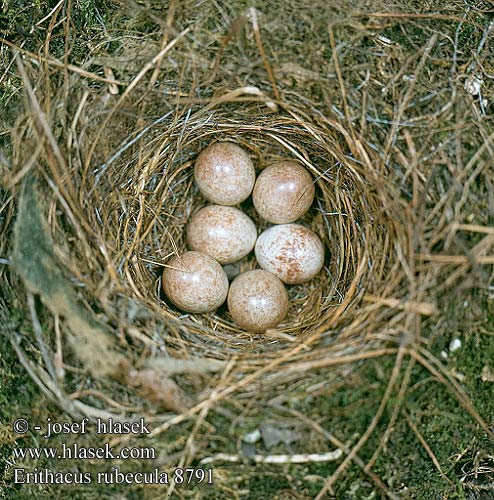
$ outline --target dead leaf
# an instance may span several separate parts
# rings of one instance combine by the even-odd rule
[[[133,388],[145,399],[154,405],[159,406],[167,411],[182,412],[188,409],[192,404],[189,398],[172,379],[163,376],[163,373],[155,370],[138,370],[130,369],[126,376],[126,381],[129,387]]]

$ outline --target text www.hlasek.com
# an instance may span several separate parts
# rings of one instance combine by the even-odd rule
[[[26,459],[24,458],[39,459],[43,458],[50,459],[128,459],[155,459],[155,449],[151,447],[127,447],[123,448],[116,454],[108,443],[101,447],[88,447],[80,446],[76,443],[70,446],[63,443],[61,447],[25,448],[15,448],[13,451],[15,459]]]

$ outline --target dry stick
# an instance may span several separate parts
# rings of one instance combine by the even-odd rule
[[[80,416],[76,410],[74,402],[67,398],[66,394],[60,392],[58,385],[55,385],[53,381],[47,373],[39,366],[33,366],[33,363],[26,357],[24,351],[21,349],[18,338],[14,339],[10,339],[11,344],[16,352],[21,363],[31,377],[46,396],[48,400],[53,401],[74,417],[78,417]]]
[[[22,48],[22,46],[18,46],[6,39],[0,38],[0,42],[14,49],[24,55],[41,63],[45,62],[49,65],[57,67],[61,69],[66,69],[76,73],[82,76],[93,80],[115,85],[126,86],[126,83],[117,80],[106,78],[82,69],[72,64],[65,64],[53,58],[48,58],[40,56],[34,53]]]
[[[58,382],[63,382],[65,374],[63,358],[62,342],[62,338],[60,326],[60,316],[57,314],[55,314],[54,319],[55,341],[56,348],[54,355],[55,369]]]
[[[171,30],[175,13],[176,7],[176,0],[170,0],[167,16],[166,23],[166,28],[165,32],[163,36],[161,45],[162,49],[167,45],[168,41],[168,35]],[[156,66],[151,77],[149,81],[148,90],[152,88],[156,82],[162,65],[163,56],[158,59]]]
[[[90,248],[86,237],[79,223],[82,222],[88,234],[95,235],[94,229],[89,225],[81,212],[74,207],[75,210],[71,210],[66,200],[71,200],[70,193],[65,189],[62,177],[55,164],[64,170],[66,164],[55,138],[38,101],[23,64],[17,53],[15,57],[19,72],[28,96],[29,102],[36,116],[34,122],[35,130],[44,146],[47,154],[51,158],[48,162],[50,169],[55,180],[52,189],[66,209],[68,216],[74,227],[87,252]],[[73,215],[76,214],[77,218]]]
[[[10,189],[18,183],[37,163],[38,158],[42,150],[42,146],[40,142],[38,142],[34,151],[29,158],[25,163],[17,172],[12,178],[10,175],[6,175],[4,181],[7,188]]]
[[[437,313],[437,308],[435,305],[425,302],[419,302],[412,300],[401,300],[393,298],[378,297],[370,294],[364,294],[363,300],[383,305],[392,308],[400,309],[409,312],[411,312],[429,316]]]
[[[5,78],[9,75],[10,69],[14,63],[15,62],[15,58],[11,58],[11,59],[8,63],[4,68],[3,72],[0,78],[0,84],[2,84]],[[26,42],[26,40],[24,40],[17,49],[18,50],[22,50],[22,48]]]
[[[352,363],[358,361],[379,357],[386,355],[392,355],[397,353],[399,349],[397,348],[383,348],[381,349],[373,350],[361,353],[341,356],[334,358],[327,358],[319,360],[296,363],[292,364],[283,371],[287,372],[300,372],[334,365]]]
[[[43,102],[44,106],[44,112],[49,123],[51,120],[51,101],[52,97],[51,86],[51,72],[47,63],[46,64],[46,59],[49,55],[49,50],[52,34],[56,26],[64,21],[65,17],[58,23],[57,19],[60,9],[50,20],[45,39],[43,43],[43,48],[45,56],[45,61],[43,63],[43,69],[42,73],[45,83],[45,89],[49,90],[44,92],[44,98]],[[64,120],[66,113],[62,113],[62,120]],[[61,128],[65,128],[65,124],[63,123]],[[65,50],[64,57],[67,53]]]
[[[453,223],[451,226],[451,230],[455,232],[459,230],[487,234],[494,234],[494,227],[490,226],[484,226],[473,224],[467,224]]]
[[[409,426],[415,434],[429,456],[442,477],[451,485],[449,486],[454,486],[454,484],[446,475],[442,469],[440,464],[432,450],[413,422],[410,417],[404,409],[401,413],[402,413],[406,420]]]
[[[72,4],[72,0],[67,0],[67,6],[66,10],[67,14],[64,23],[64,46],[66,49],[64,55],[63,61],[66,66],[69,62],[69,55],[71,51],[71,48],[69,48],[70,42],[70,36],[71,32],[70,30],[72,22],[71,16]],[[63,100],[67,103],[69,102],[70,80],[70,76],[67,67],[65,67],[63,71],[64,75],[63,82],[64,95]],[[61,116],[62,125],[63,129],[67,129],[66,121],[68,117],[66,113],[62,113]],[[46,48],[46,56],[48,56],[49,46],[47,43]],[[115,86],[115,84],[111,84],[110,87]],[[110,77],[106,73],[105,71],[105,76]],[[48,74],[48,70],[46,73]],[[118,86],[117,91],[118,93]]]
[[[232,22],[230,28],[227,33],[223,38],[221,46],[219,51],[215,59],[212,70],[211,75],[208,79],[202,86],[209,87],[214,80],[222,58],[225,49],[230,42],[238,33],[244,25],[247,20],[246,16],[239,16]]]
[[[394,144],[400,123],[409,101],[415,88],[418,76],[422,70],[429,55],[438,38],[437,34],[434,34],[428,42],[425,48],[424,52],[414,73],[411,83],[406,92],[405,95],[400,103],[396,114],[393,120],[393,125],[388,137],[383,156],[383,165],[385,165],[387,161],[393,144]]]
[[[56,159],[60,166],[64,166],[65,162],[57,143],[53,135],[50,127],[45,118],[45,116],[37,99],[33,88],[18,53],[15,53],[14,57],[16,61],[19,72],[28,96],[29,102],[37,116],[36,122],[39,128],[40,136],[43,135],[47,141],[49,146],[49,151]]]
[[[270,82],[276,99],[279,101],[280,97],[273,71],[270,64],[264,49],[263,46],[259,28],[257,18],[257,12],[255,8],[251,6],[250,10],[251,20],[254,34],[257,46],[265,67]]]
[[[47,15],[35,24],[35,26],[39,26],[45,21],[51,17],[62,5],[64,1],[65,0],[60,0]]]
[[[14,349],[15,350],[20,361],[23,366],[29,374],[36,384],[42,391],[46,395],[47,399],[52,401],[57,402],[57,399],[55,395],[55,391],[52,392],[44,382],[40,378],[32,367],[30,362],[25,355],[23,350],[21,348],[18,340],[10,339],[11,344]]]
[[[422,19],[445,20],[450,20],[460,22],[465,22],[465,19],[456,16],[452,16],[444,14],[430,14],[408,13],[389,13],[385,12],[381,13],[375,12],[377,13],[368,13],[356,14],[360,17],[390,18],[409,19]],[[482,28],[483,26],[473,21],[468,21],[469,24],[473,24],[477,27]]]
[[[321,454],[317,454],[269,455],[256,455],[248,457],[243,457],[239,455],[234,455],[221,453],[205,458],[200,461],[200,464],[207,464],[217,462],[242,462],[246,460],[251,460],[257,463],[284,464],[291,463],[304,463],[325,462],[338,460],[342,456],[342,452],[339,448],[333,451]]]
[[[403,346],[398,351],[395,364],[387,388],[376,413],[368,427],[362,436],[347,456],[336,470],[325,482],[325,484],[314,500],[321,500],[328,490],[332,488],[333,485],[341,474],[347,467],[350,462],[354,457],[362,446],[366,443],[381,418],[398,378],[400,372],[403,356],[407,350]]]
[[[37,314],[33,295],[29,290],[27,293],[27,299],[34,331],[36,339],[38,343],[41,353],[43,359],[45,363],[47,369],[52,379],[54,384],[58,383],[55,369],[53,361],[48,353],[48,350],[43,338],[42,328]]]
[[[413,349],[408,352],[423,366],[435,376],[456,398],[459,402],[478,423],[489,436],[489,437],[494,439],[494,434],[482,417],[478,413],[472,405],[470,400],[460,385],[453,379],[447,373],[444,368],[438,360],[434,358],[430,360],[438,365],[438,369],[434,368],[420,353]],[[433,356],[425,350],[420,349],[428,357]]]
[[[440,255],[422,254],[418,254],[418,258],[424,261],[433,262],[441,264],[469,264],[473,262],[474,264],[487,265],[494,264],[494,256],[486,256],[474,257],[473,259],[463,255]]]

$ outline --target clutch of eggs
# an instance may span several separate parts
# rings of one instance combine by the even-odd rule
[[[254,166],[247,152],[232,142],[215,142],[203,150],[198,156],[194,166],[194,179],[199,190],[205,199],[212,203],[193,214],[186,227],[186,240],[190,251],[174,258],[165,267],[162,277],[162,287],[169,300],[181,310],[193,313],[213,312],[227,300],[228,308],[233,319],[241,328],[254,332],[262,332],[279,324],[286,317],[289,301],[285,285],[305,283],[315,277],[324,266],[324,246],[316,234],[302,225],[293,223],[308,211],[314,199],[315,189],[311,174],[299,164],[291,161],[281,161],[268,165],[256,179]],[[254,250],[257,261],[261,268],[238,274],[229,286],[227,275],[221,265],[232,265]],[[257,236],[257,226],[244,212],[235,206],[246,200],[251,194],[254,207],[261,218],[274,224]]]

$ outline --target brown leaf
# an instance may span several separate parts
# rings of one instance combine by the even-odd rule
[[[131,387],[137,390],[140,395],[154,405],[159,406],[165,410],[169,411],[182,412],[191,406],[192,403],[189,398],[172,379],[163,376],[163,373],[155,370],[136,370],[132,369],[128,372],[127,379],[127,384]]]

